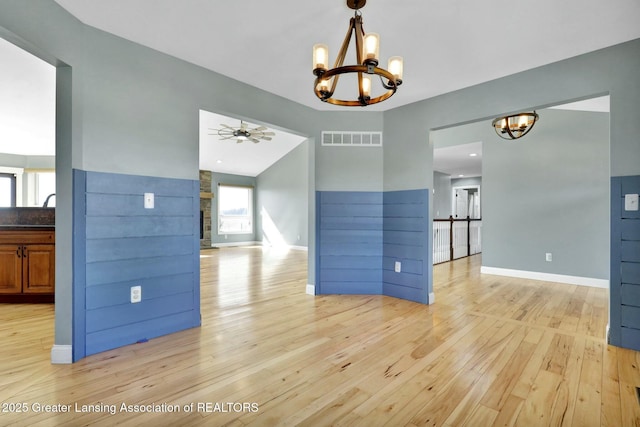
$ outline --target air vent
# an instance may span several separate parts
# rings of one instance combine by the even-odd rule
[[[361,147],[382,147],[382,132],[348,132],[326,131],[322,131],[322,146],[338,146]]]

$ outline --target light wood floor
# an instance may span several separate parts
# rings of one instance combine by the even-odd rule
[[[0,305],[0,402],[8,409],[7,403],[26,404],[29,413],[0,413],[0,425],[49,426],[57,425],[242,426],[302,425],[411,426],[547,426],[640,426],[640,410],[635,387],[640,385],[640,353],[608,346],[604,340],[607,317],[607,294],[605,290],[479,274],[480,255],[434,267],[436,304],[427,306],[382,296],[306,296],[306,252],[274,253],[255,248],[228,248],[201,253],[202,327],[89,357],[74,364],[53,366],[49,362],[53,324],[53,306]],[[36,414],[37,404],[74,405],[101,405],[99,413],[54,414],[49,407]],[[128,405],[179,405],[179,413],[123,413],[121,403]],[[186,413],[183,406],[193,404],[194,412]],[[115,416],[107,413],[114,404]]]

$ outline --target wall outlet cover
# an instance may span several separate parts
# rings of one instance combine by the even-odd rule
[[[625,211],[638,211],[639,209],[639,195],[637,194],[625,194]]]

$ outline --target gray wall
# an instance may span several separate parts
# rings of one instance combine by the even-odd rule
[[[198,122],[200,109],[240,117],[248,117],[319,140],[321,130],[368,131],[382,130],[382,112],[320,112],[150,49],[84,25],[52,0],[35,0],[27,2],[0,0],[0,36],[57,67],[56,169],[58,177],[56,283],[56,344],[71,344],[72,294],[73,268],[72,257],[72,168],[91,171],[198,180]],[[382,154],[345,151],[335,152],[317,146],[308,156],[313,160],[309,189],[311,195],[317,184],[326,189],[340,188],[348,181],[352,189],[382,185]],[[315,272],[314,240],[310,237],[309,282],[313,283]],[[314,198],[310,198],[311,222],[314,217]]]
[[[26,2],[0,0],[0,35],[58,67],[56,170],[58,178],[57,218],[56,344],[69,344],[71,340],[72,232],[72,168],[96,171],[192,179],[198,180],[198,113],[200,109],[242,117],[251,117],[260,122],[273,124],[319,140],[321,130],[384,130],[384,146],[381,152],[320,147],[317,143],[309,156],[314,159],[310,190],[367,190],[382,187],[385,191],[433,188],[432,145],[429,141],[429,130],[496,117],[504,113],[545,106],[609,93],[611,98],[611,150],[610,175],[617,176],[640,174],[640,146],[637,139],[640,129],[637,113],[640,109],[640,39],[384,112],[319,112],[190,64],[83,25],[52,0],[33,0]],[[310,232],[309,280],[312,284],[315,272],[314,237]],[[315,217],[314,199],[310,198],[310,230]],[[412,83],[407,81],[401,90],[409,90]]]
[[[609,278],[609,114],[548,109],[538,111],[540,120],[528,135],[516,141],[507,141],[497,137],[488,120],[434,132],[432,137],[437,145],[450,140],[483,140],[483,172],[481,194],[483,226],[483,266],[603,279]],[[478,183],[478,179],[451,180],[451,187]],[[546,252],[553,253],[553,262],[545,262]]]
[[[512,143],[504,141],[497,137],[485,140],[483,152],[483,224],[485,233],[483,243],[483,265],[488,266],[602,279],[609,279],[609,114],[554,110],[541,110],[539,122],[527,136]],[[553,262],[545,262],[546,252],[553,253]]]
[[[429,139],[429,131],[482,120],[489,120],[507,113],[530,109],[537,109],[568,102],[609,94],[611,107],[610,122],[610,176],[628,176],[640,174],[640,147],[637,137],[640,132],[640,122],[637,118],[637,113],[640,109],[640,39],[533,69],[387,111],[384,115],[384,142],[394,142],[384,146],[384,190],[399,190],[433,186],[433,143]],[[611,224],[605,219],[599,227],[608,228]],[[484,182],[485,194],[484,204],[489,203],[485,196],[488,183]]]
[[[451,214],[451,202],[452,198],[451,194],[452,188],[451,181],[451,176],[447,174],[435,171],[433,181],[434,181],[432,194],[433,196],[433,219],[447,219]]]
[[[258,219],[256,233],[256,239],[263,242],[270,241],[273,245],[280,240],[290,246],[301,246],[306,247],[308,243],[308,221],[309,199],[308,191],[309,169],[308,161],[309,151],[309,141],[305,141],[257,177],[257,196],[256,213]],[[271,228],[271,223],[277,231],[275,238],[268,233]]]

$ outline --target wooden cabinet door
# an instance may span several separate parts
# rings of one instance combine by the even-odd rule
[[[23,270],[23,293],[53,293],[55,281],[55,246],[46,244],[40,245],[34,244],[24,245]]]
[[[0,294],[13,294],[22,292],[22,246],[11,244],[2,244],[0,247]]]

